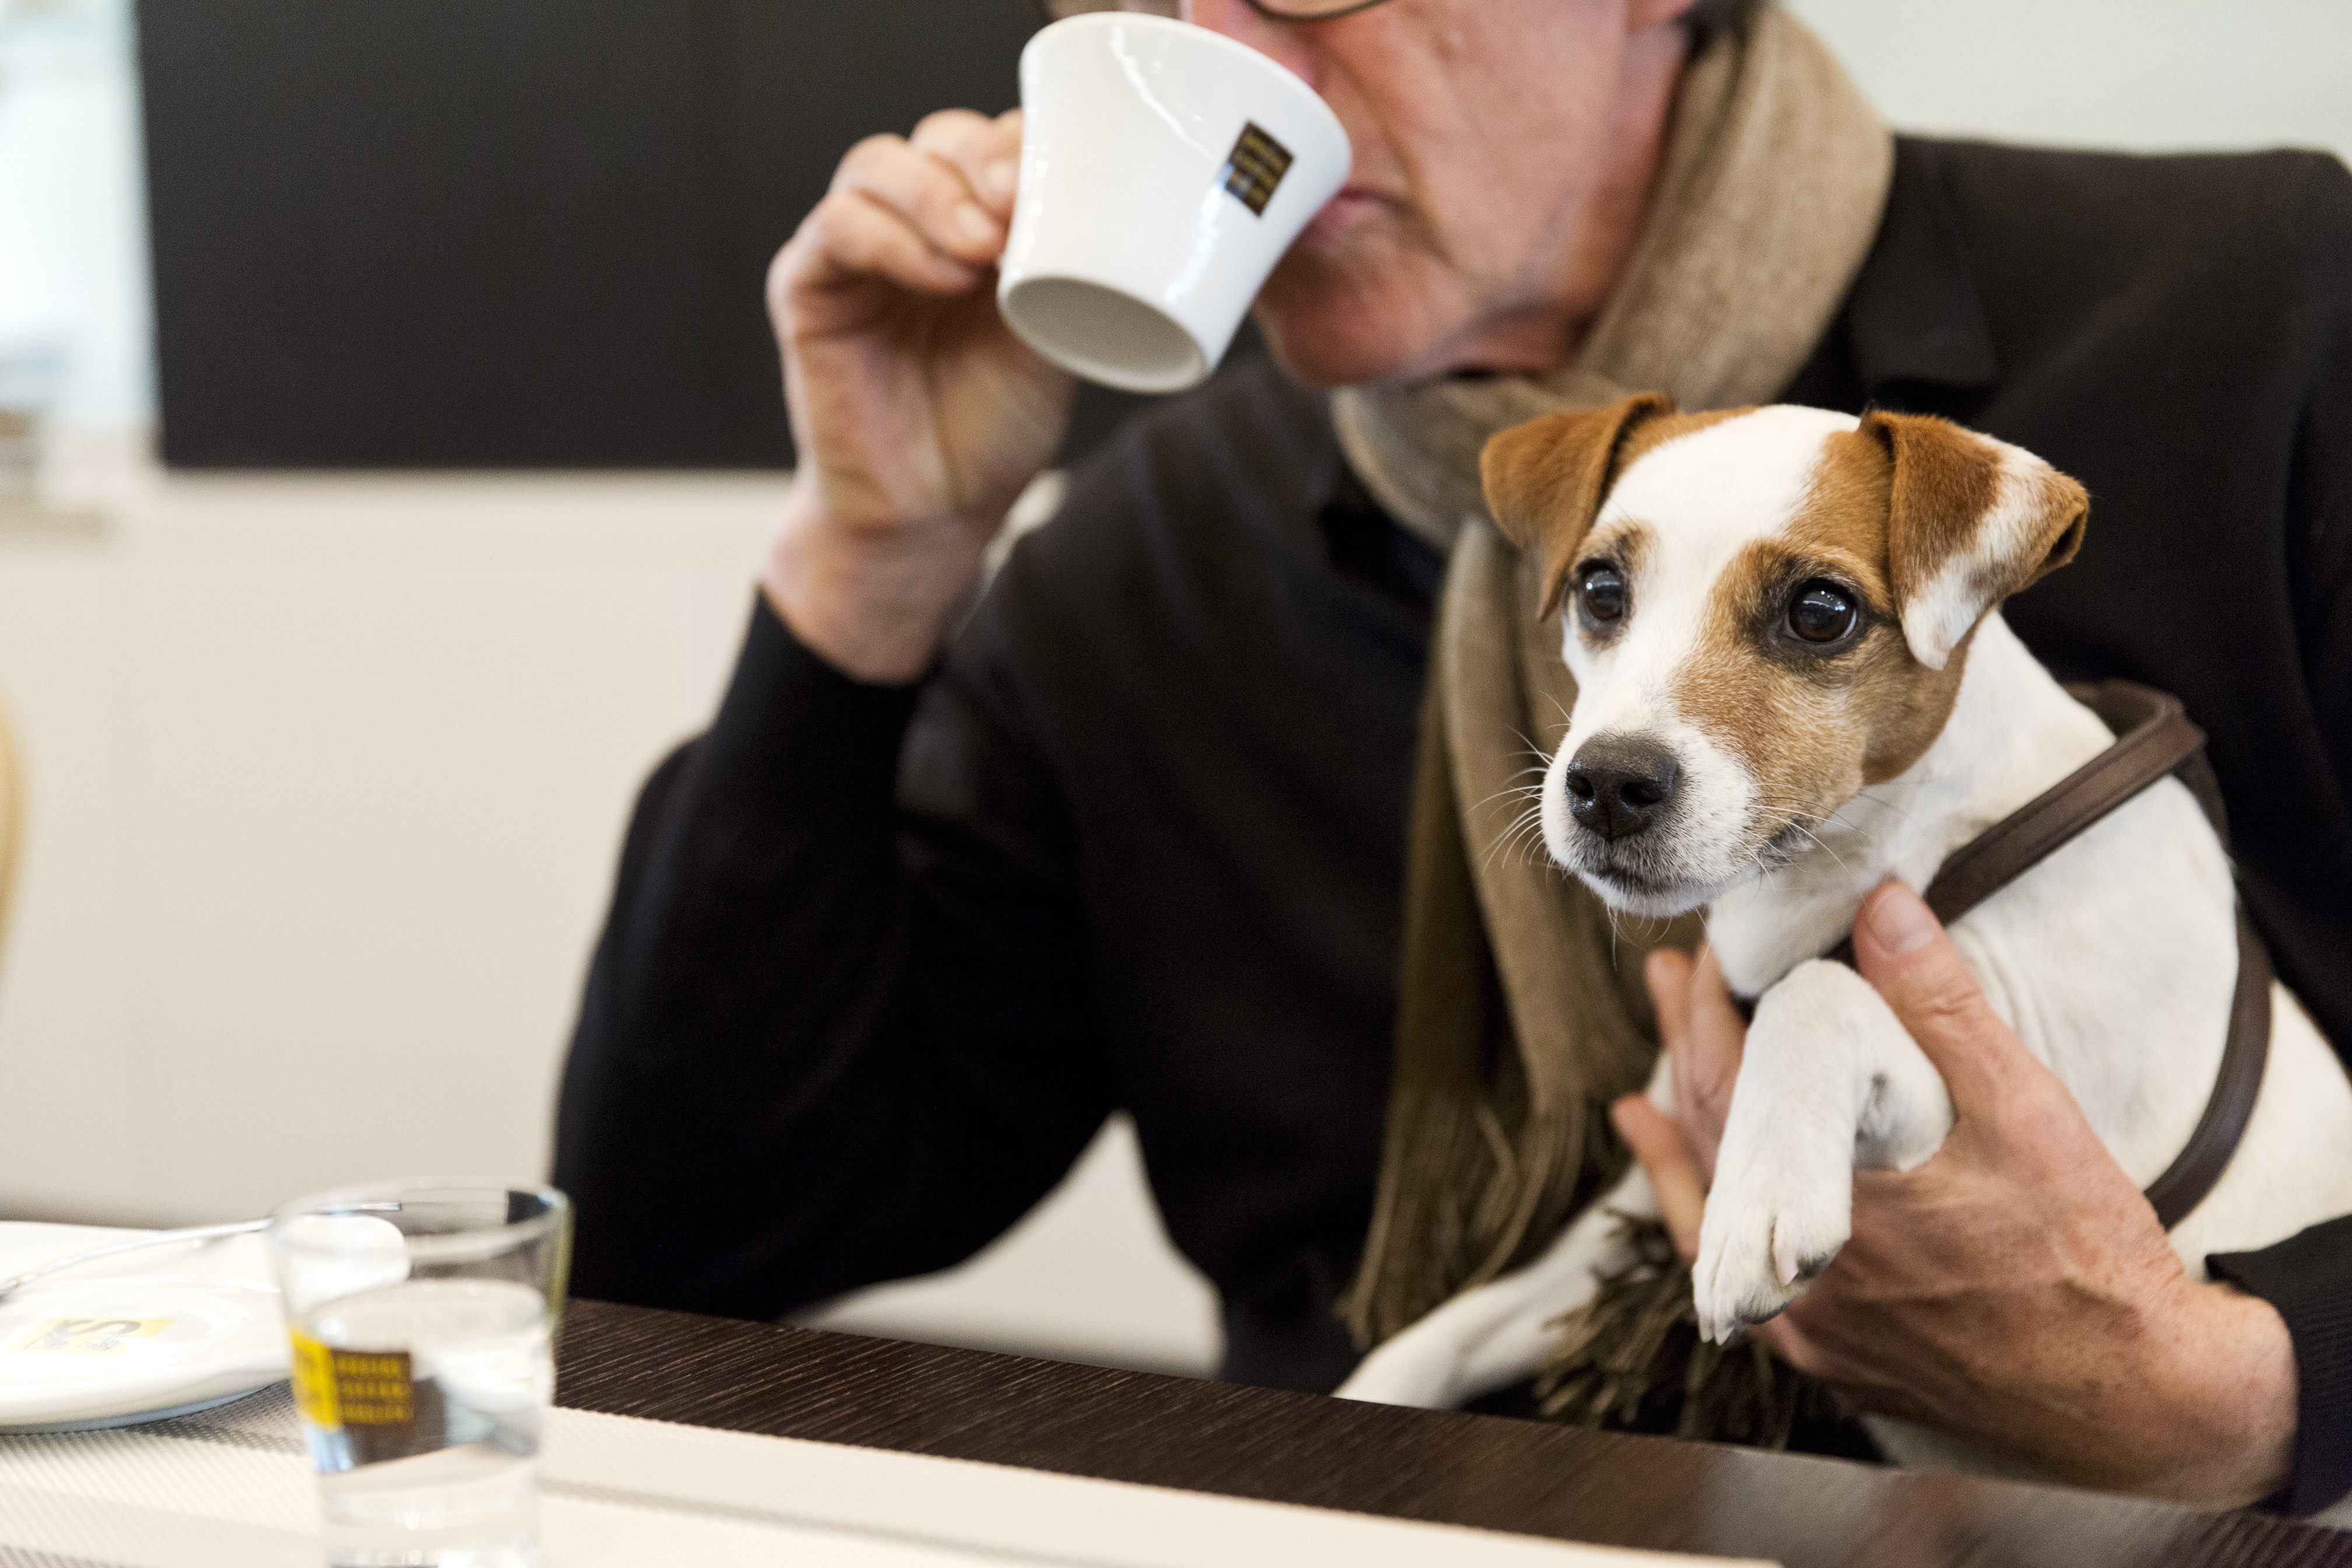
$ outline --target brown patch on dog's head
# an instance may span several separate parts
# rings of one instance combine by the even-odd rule
[[[1577,552],[1619,474],[1659,444],[1742,413],[1744,409],[1684,415],[1661,393],[1642,393],[1604,406],[1550,415],[1506,429],[1489,439],[1481,454],[1481,479],[1489,511],[1506,536],[1538,563],[1540,584],[1539,617],[1548,617],[1558,609]]]

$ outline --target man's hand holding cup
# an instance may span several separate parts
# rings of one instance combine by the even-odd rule
[[[1222,36],[1160,16],[1103,12],[1070,17],[1038,33],[1022,57],[1023,110],[993,119],[958,110],[928,116],[909,138],[870,137],[845,157],[829,192],[775,260],[768,285],[801,466],[762,583],[772,606],[806,646],[856,679],[902,683],[924,671],[977,580],[984,550],[1020,492],[1049,461],[1067,428],[1075,374],[1132,391],[1173,392],[1207,378],[1280,256],[1349,175],[1352,149],[1337,116],[1303,80],[1267,57]]]
[[[1048,463],[1066,427],[1075,381],[1025,347],[1006,326],[994,303],[995,266],[1007,240],[1018,177],[1022,115],[947,110],[925,118],[910,137],[872,136],[845,156],[831,187],[772,265],[766,298],[782,353],[799,468],[761,583],[773,608],[806,646],[853,677],[879,683],[909,680],[924,670],[977,578],[982,552],[1019,493]]]

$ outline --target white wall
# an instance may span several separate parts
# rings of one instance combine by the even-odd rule
[[[79,527],[0,510],[0,702],[14,719],[27,784],[27,848],[8,950],[0,955],[0,1215],[156,1224],[239,1216],[317,1187],[385,1174],[449,1171],[533,1177],[546,1168],[550,1094],[629,802],[652,761],[702,721],[718,695],[751,603],[750,573],[782,482],[774,477],[349,477],[151,478]],[[975,1268],[949,1280],[882,1290],[824,1317],[849,1327],[1182,1371],[1207,1371],[1218,1347],[1210,1294],[1159,1236],[1127,1125],[1117,1122],[1087,1158],[1085,1174]]]
[[[748,607],[748,574],[778,486],[767,478],[189,478],[134,487],[98,529],[30,525],[0,511],[0,703],[19,721],[32,795],[23,902],[0,963],[0,1214],[156,1221],[249,1214],[300,1189],[373,1173],[443,1168],[529,1174],[544,1167],[548,1096],[627,801],[654,757],[708,713]],[[2352,7],[2340,0],[1797,0],[1898,124],[2022,139],[2163,147],[2292,142],[2352,150]],[[852,1302],[838,1321],[910,1333],[1184,1369],[1211,1364],[1216,1338],[1209,1298],[1158,1236],[1125,1130],[1114,1126],[1056,1199],[972,1269]],[[79,79],[81,111],[119,116],[107,135],[32,138],[23,100],[0,96],[0,279],[135,276],[136,234],[39,216],[27,191],[135,192],[125,86]],[[73,320],[118,413],[139,406],[144,315],[135,293],[107,283],[42,319]],[[33,320],[37,300],[0,297],[0,325]]]
[[[0,999],[0,1200],[9,1210],[63,1217],[182,1219],[253,1213],[320,1181],[442,1168],[530,1173],[544,1164],[547,1090],[627,799],[649,761],[707,710],[750,603],[746,567],[778,488],[776,479],[455,479],[352,478],[173,479],[90,530],[0,528],[0,696],[16,720],[28,793],[26,852]]]
[[[2161,151],[2289,145],[2326,148],[2352,159],[2352,6],[2342,0],[1786,0],[1830,42],[1885,114],[1901,128],[2012,141]]]

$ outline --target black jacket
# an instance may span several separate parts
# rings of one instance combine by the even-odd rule
[[[592,1296],[766,1318],[864,1283],[951,1265],[995,1237],[1048,1190],[1114,1107],[1130,1110],[1170,1237],[1223,1292],[1230,1376],[1328,1389],[1353,1360],[1331,1305],[1355,1263],[1369,1212],[1389,1075],[1407,798],[1437,560],[1372,508],[1343,471],[1322,397],[1258,366],[1152,413],[1080,473],[1061,516],[1019,546],[933,678],[907,690],[857,686],[811,656],[761,608],[713,729],[661,764],[638,803],[562,1089],[555,1177],[578,1200],[577,1289]],[[2352,1038],[2352,175],[2316,154],[2140,159],[1904,140],[1881,235],[1848,300],[1786,401],[1937,412],[2034,450],[2089,487],[2093,521],[2080,559],[2011,605],[2013,626],[2063,677],[2127,676],[2179,693],[2210,735],[2250,904],[2286,980],[2340,1047]],[[2352,1486],[2352,1221],[2218,1265],[2285,1313],[2301,1363],[2303,1433],[2293,1504],[2316,1507]]]

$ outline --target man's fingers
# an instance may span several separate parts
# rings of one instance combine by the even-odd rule
[[[1648,1175],[1660,1214],[1678,1252],[1686,1263],[1696,1258],[1706,1191],[1694,1153],[1678,1123],[1640,1095],[1626,1095],[1611,1107],[1612,1121]]]
[[[970,289],[982,275],[977,268],[932,247],[903,215],[859,190],[835,191],[822,201],[778,261],[782,302],[790,309],[799,289],[822,291],[843,281],[879,278],[913,291],[936,295],[961,294]]]
[[[1990,1007],[1977,982],[1932,911],[1915,891],[1895,881],[1875,889],[1862,904],[1853,934],[1858,969],[1886,1001],[1943,1078],[1958,1111],[1983,1105],[2022,1075],[2044,1071]]]
[[[1703,949],[1696,959],[1669,948],[1651,952],[1644,965],[1644,979],[1655,1008],[1662,1044],[1668,1054],[1676,1116],[1685,1132],[1698,1181],[1704,1184],[1711,1173],[1742,1050],[1745,1026],[1732,1005],[1713,951]]]
[[[1643,974],[1655,1008],[1662,1044],[1667,1053],[1673,1088],[1675,1112],[1691,1143],[1702,1181],[1709,1180],[1728,1100],[1729,1078],[1724,1076],[1724,1044],[1710,1019],[1709,1038],[1702,1042],[1695,1015],[1708,1005],[1702,983],[1707,954],[1698,960],[1674,949],[1658,949],[1648,955]],[[1732,1043],[1728,1072],[1736,1076],[1738,1047]]]
[[[1731,1003],[1717,960],[1711,948],[1704,948],[1688,968],[1685,1002],[1685,1030],[1674,1057],[1676,1114],[1692,1143],[1703,1179],[1710,1181],[1744,1047],[1745,1026]]]
[[[1781,1361],[1806,1375],[1815,1375],[1819,1359],[1811,1342],[1786,1312],[1763,1323],[1753,1325],[1747,1331]]]
[[[1919,1402],[1887,1385],[1884,1375],[1857,1364],[1811,1334],[1800,1320],[1803,1299],[1776,1318],[1748,1330],[1773,1355],[1802,1375],[1821,1383],[1847,1405],[1857,1412],[1895,1415],[1927,1424],[1935,1424],[1933,1413]]]
[[[927,244],[944,255],[974,266],[991,265],[1002,253],[1006,235],[1005,221],[986,205],[956,163],[900,138],[877,135],[861,142],[845,157],[835,176],[833,192],[859,192],[900,214]]]
[[[1746,1024],[1734,1003],[1716,952],[1711,945],[1701,949],[1692,978],[1690,1012],[1693,1087],[1712,1103],[1726,1106],[1744,1053]]]
[[[947,162],[957,170],[976,199],[997,220],[1009,223],[1017,180],[1021,127],[1017,110],[994,120],[964,109],[935,112],[919,122],[909,139],[912,147]]]
[[[1654,1008],[1662,1045],[1670,1054],[1680,1051],[1688,1028],[1690,976],[1694,966],[1691,956],[1676,949],[1662,947],[1653,951],[1644,962],[1643,979]]]

